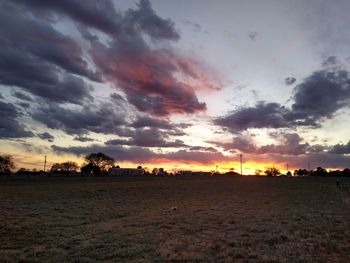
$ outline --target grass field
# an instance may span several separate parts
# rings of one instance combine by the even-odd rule
[[[238,178],[48,178],[26,179],[0,179],[0,262],[16,262],[20,261],[43,262],[97,262],[101,261],[118,262],[315,262],[350,262],[350,206],[347,199],[335,188],[335,179],[323,178],[274,178],[240,177]]]

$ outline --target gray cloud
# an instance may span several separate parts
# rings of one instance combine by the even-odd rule
[[[349,72],[337,68],[335,69],[321,70],[313,73],[302,82],[295,87],[291,108],[288,108],[278,103],[258,102],[254,107],[245,107],[231,113],[226,116],[215,119],[214,123],[234,133],[251,128],[278,128],[304,126],[319,127],[324,119],[331,119],[339,109],[349,106],[350,96],[350,79]]]
[[[169,130],[170,129],[175,129],[174,125],[171,124],[170,120],[158,119],[153,118],[146,116],[138,116],[136,120],[132,123],[132,127],[137,128],[142,128],[149,127],[163,129]]]
[[[71,109],[55,104],[43,105],[33,113],[33,119],[45,124],[48,128],[62,130],[70,134],[76,134],[80,135],[92,132],[108,134],[124,134],[124,125],[127,123],[125,119],[126,118],[126,114],[125,110],[117,105],[106,102],[98,105],[90,104],[83,105],[76,109]]]
[[[288,77],[286,78],[285,79],[285,84],[287,85],[291,85],[295,83],[296,82],[296,78],[292,77]]]
[[[2,46],[6,45],[17,51],[24,51],[27,55],[32,55],[42,60],[53,64],[69,72],[89,78],[95,81],[99,81],[100,77],[95,73],[91,72],[88,68],[88,64],[82,57],[82,51],[79,45],[70,38],[57,31],[50,25],[34,18],[28,14],[25,9],[23,9],[9,3],[9,1],[5,1],[1,6],[0,11],[0,37]]]
[[[76,136],[78,137],[74,137],[75,142],[76,141],[85,142],[91,142],[95,140],[93,139],[88,137],[82,136]]]
[[[40,139],[50,141],[48,142],[53,142],[55,138],[54,136],[47,132],[43,132],[45,133],[38,133],[37,135]]]
[[[32,9],[35,13],[40,12],[53,13],[57,13],[65,15],[69,17],[73,20],[90,27],[100,30],[105,33],[112,34],[119,29],[119,25],[120,15],[116,11],[111,1],[105,0],[96,1],[92,0],[86,0],[82,2],[78,0],[62,0],[58,1],[36,0],[14,0],[18,3],[26,4],[26,8]]]
[[[76,155],[81,156],[94,152],[103,152],[113,157],[118,161],[146,162],[155,162],[161,160],[165,160],[176,161],[184,163],[212,164],[218,161],[225,161],[230,159],[218,152],[197,151],[181,150],[175,152],[167,153],[156,153],[146,148],[142,147],[134,147],[136,146],[126,147],[118,145],[99,145],[95,144],[90,146],[84,147],[62,147],[54,145],[52,146],[52,150],[59,154],[63,154],[67,153]]]
[[[79,156],[83,156],[89,154],[93,152],[102,152],[114,158],[118,161],[130,161],[139,162],[152,161],[157,155],[148,149],[140,147],[128,147],[128,148],[118,145],[100,145],[95,144],[85,147],[61,147],[55,145],[51,146],[52,150],[59,154],[66,153],[73,154]]]
[[[234,137],[231,143],[210,142],[224,149],[231,152],[240,152],[259,155],[270,154],[288,155],[295,156],[309,154],[321,153],[328,149],[328,147],[321,145],[310,145],[309,143],[303,142],[303,138],[301,138],[297,133],[275,132],[269,135],[276,140],[276,143],[259,146],[255,145],[253,138],[246,136],[238,136]]]
[[[2,45],[0,52],[0,84],[12,86],[17,86],[37,96],[57,102],[65,102],[80,103],[82,99],[87,98],[91,99],[88,88],[82,79],[69,74],[61,74],[61,78],[57,73],[57,68],[51,64],[23,50],[16,49],[11,46]],[[3,43],[1,39],[0,38],[0,43]]]
[[[339,154],[350,154],[350,141],[346,144],[337,144],[330,148],[329,151],[330,153]]]
[[[127,145],[145,147],[186,147],[183,141],[177,139],[177,140],[173,141],[169,141],[169,136],[166,131],[164,132],[159,130],[155,128],[149,128],[145,129],[140,129],[136,130],[130,135],[132,138],[125,140],[118,139],[106,141],[106,145]]]
[[[12,97],[13,96],[21,100],[32,102],[34,100],[31,97],[23,93],[15,91],[15,92],[12,93]]]
[[[240,109],[226,116],[215,119],[214,122],[215,124],[226,128],[233,133],[234,133],[251,128],[275,128],[288,127],[289,123],[285,119],[285,110],[279,103],[273,103],[259,102],[253,107],[248,107]]]
[[[20,119],[21,115],[16,108],[16,107],[9,103],[7,103],[0,101],[0,114],[1,118],[0,125],[0,139],[21,138],[30,137],[34,136],[34,134],[26,129],[26,127],[22,124]]]

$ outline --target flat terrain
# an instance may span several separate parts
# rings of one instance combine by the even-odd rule
[[[117,262],[317,262],[350,262],[350,207],[347,200],[335,187],[335,179],[323,178],[266,178],[244,177],[242,178],[70,178],[0,179],[0,262],[30,261],[35,262],[98,262],[102,261]]]

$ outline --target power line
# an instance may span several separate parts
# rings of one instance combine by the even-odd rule
[[[244,155],[240,154],[240,171],[242,177],[242,168],[243,156]]]
[[[44,172],[46,172],[46,165],[47,161],[47,157],[45,154],[44,159],[45,157],[44,166]]]

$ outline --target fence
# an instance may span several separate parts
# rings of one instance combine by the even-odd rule
[[[337,187],[341,192],[349,195],[350,193],[350,181],[346,181],[342,180],[343,181],[337,181],[336,184]]]

